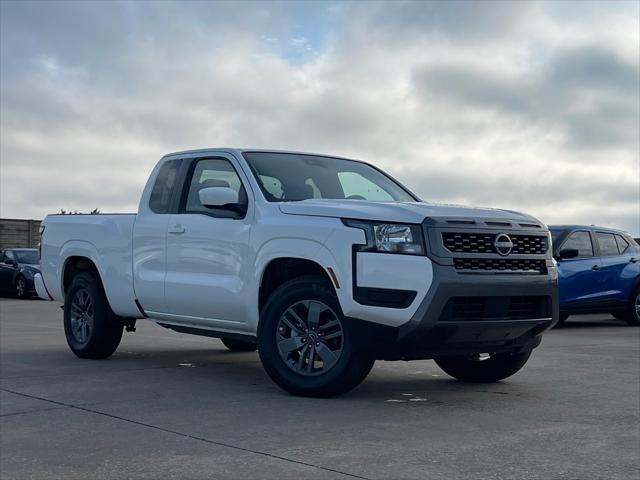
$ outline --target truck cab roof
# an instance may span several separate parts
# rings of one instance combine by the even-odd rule
[[[323,157],[336,158],[354,161],[362,163],[366,163],[361,160],[335,155],[303,151],[280,149],[249,148],[247,147],[209,147],[205,148],[188,150],[173,152],[164,155],[163,158],[167,158],[175,156],[182,156],[196,154],[204,154],[218,152],[235,153],[239,155],[246,152],[252,152],[275,153],[314,156]]]

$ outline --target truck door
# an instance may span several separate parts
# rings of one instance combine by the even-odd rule
[[[158,312],[163,313],[167,311],[164,286],[166,271],[166,237],[173,204],[177,195],[177,181],[181,163],[180,159],[166,161],[158,166],[156,171],[152,173],[148,187],[152,190],[143,192],[142,198],[134,226],[133,239],[133,269],[135,294],[143,309],[148,313]]]
[[[595,251],[591,233],[585,230],[578,230],[571,233],[559,249],[576,249],[580,252],[576,258],[564,259],[558,261],[560,307],[580,308],[597,300],[601,294],[602,286],[600,270],[602,265],[600,259],[595,256]]]
[[[253,202],[248,200],[246,182],[234,165],[234,158],[220,155],[213,158],[192,159],[187,172],[178,212],[170,217],[167,233],[167,270],[165,284],[165,291],[168,313],[180,318],[182,322],[197,326],[214,327],[219,329],[242,330],[246,325],[246,312],[248,268],[253,264],[249,250],[249,239]],[[241,206],[234,208],[208,208],[201,205],[198,194],[201,189],[209,187],[229,187],[238,193]]]

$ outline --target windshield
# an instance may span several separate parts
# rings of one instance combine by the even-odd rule
[[[273,202],[296,201],[308,199],[340,199],[397,202],[411,202],[420,201],[392,179],[369,165],[355,161],[328,157],[297,154],[258,152],[247,152],[243,154],[259,184],[267,200]]]
[[[18,263],[27,264],[39,264],[39,256],[38,251],[29,251],[31,250],[19,251],[14,251],[14,252],[17,259]]]

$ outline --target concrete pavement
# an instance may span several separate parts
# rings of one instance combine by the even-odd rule
[[[59,305],[50,302],[0,299],[0,479],[204,478],[345,479],[505,478],[512,479],[598,478],[625,479],[640,477],[640,330],[606,316],[573,317],[564,328],[549,332],[523,371],[502,383],[487,385],[464,384],[450,379],[431,361],[407,362],[378,362],[368,379],[352,393],[330,400],[294,398],[279,390],[263,371],[256,353],[230,354],[218,340],[175,333],[146,321],[138,321],[138,332],[126,333],[116,355],[105,361],[78,360],[66,347]]]

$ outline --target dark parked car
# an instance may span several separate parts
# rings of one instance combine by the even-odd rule
[[[570,314],[611,313],[617,318],[625,320],[631,325],[640,325],[640,247],[629,234],[622,231],[593,226],[569,225],[549,226],[552,236],[554,256],[558,263],[558,273],[560,312],[560,322],[564,321]]]
[[[5,249],[0,252],[0,289],[5,293],[14,294],[20,298],[26,298],[31,296],[35,293],[34,278],[35,273],[40,273],[39,262],[39,253],[37,249],[16,248],[12,249]]]

